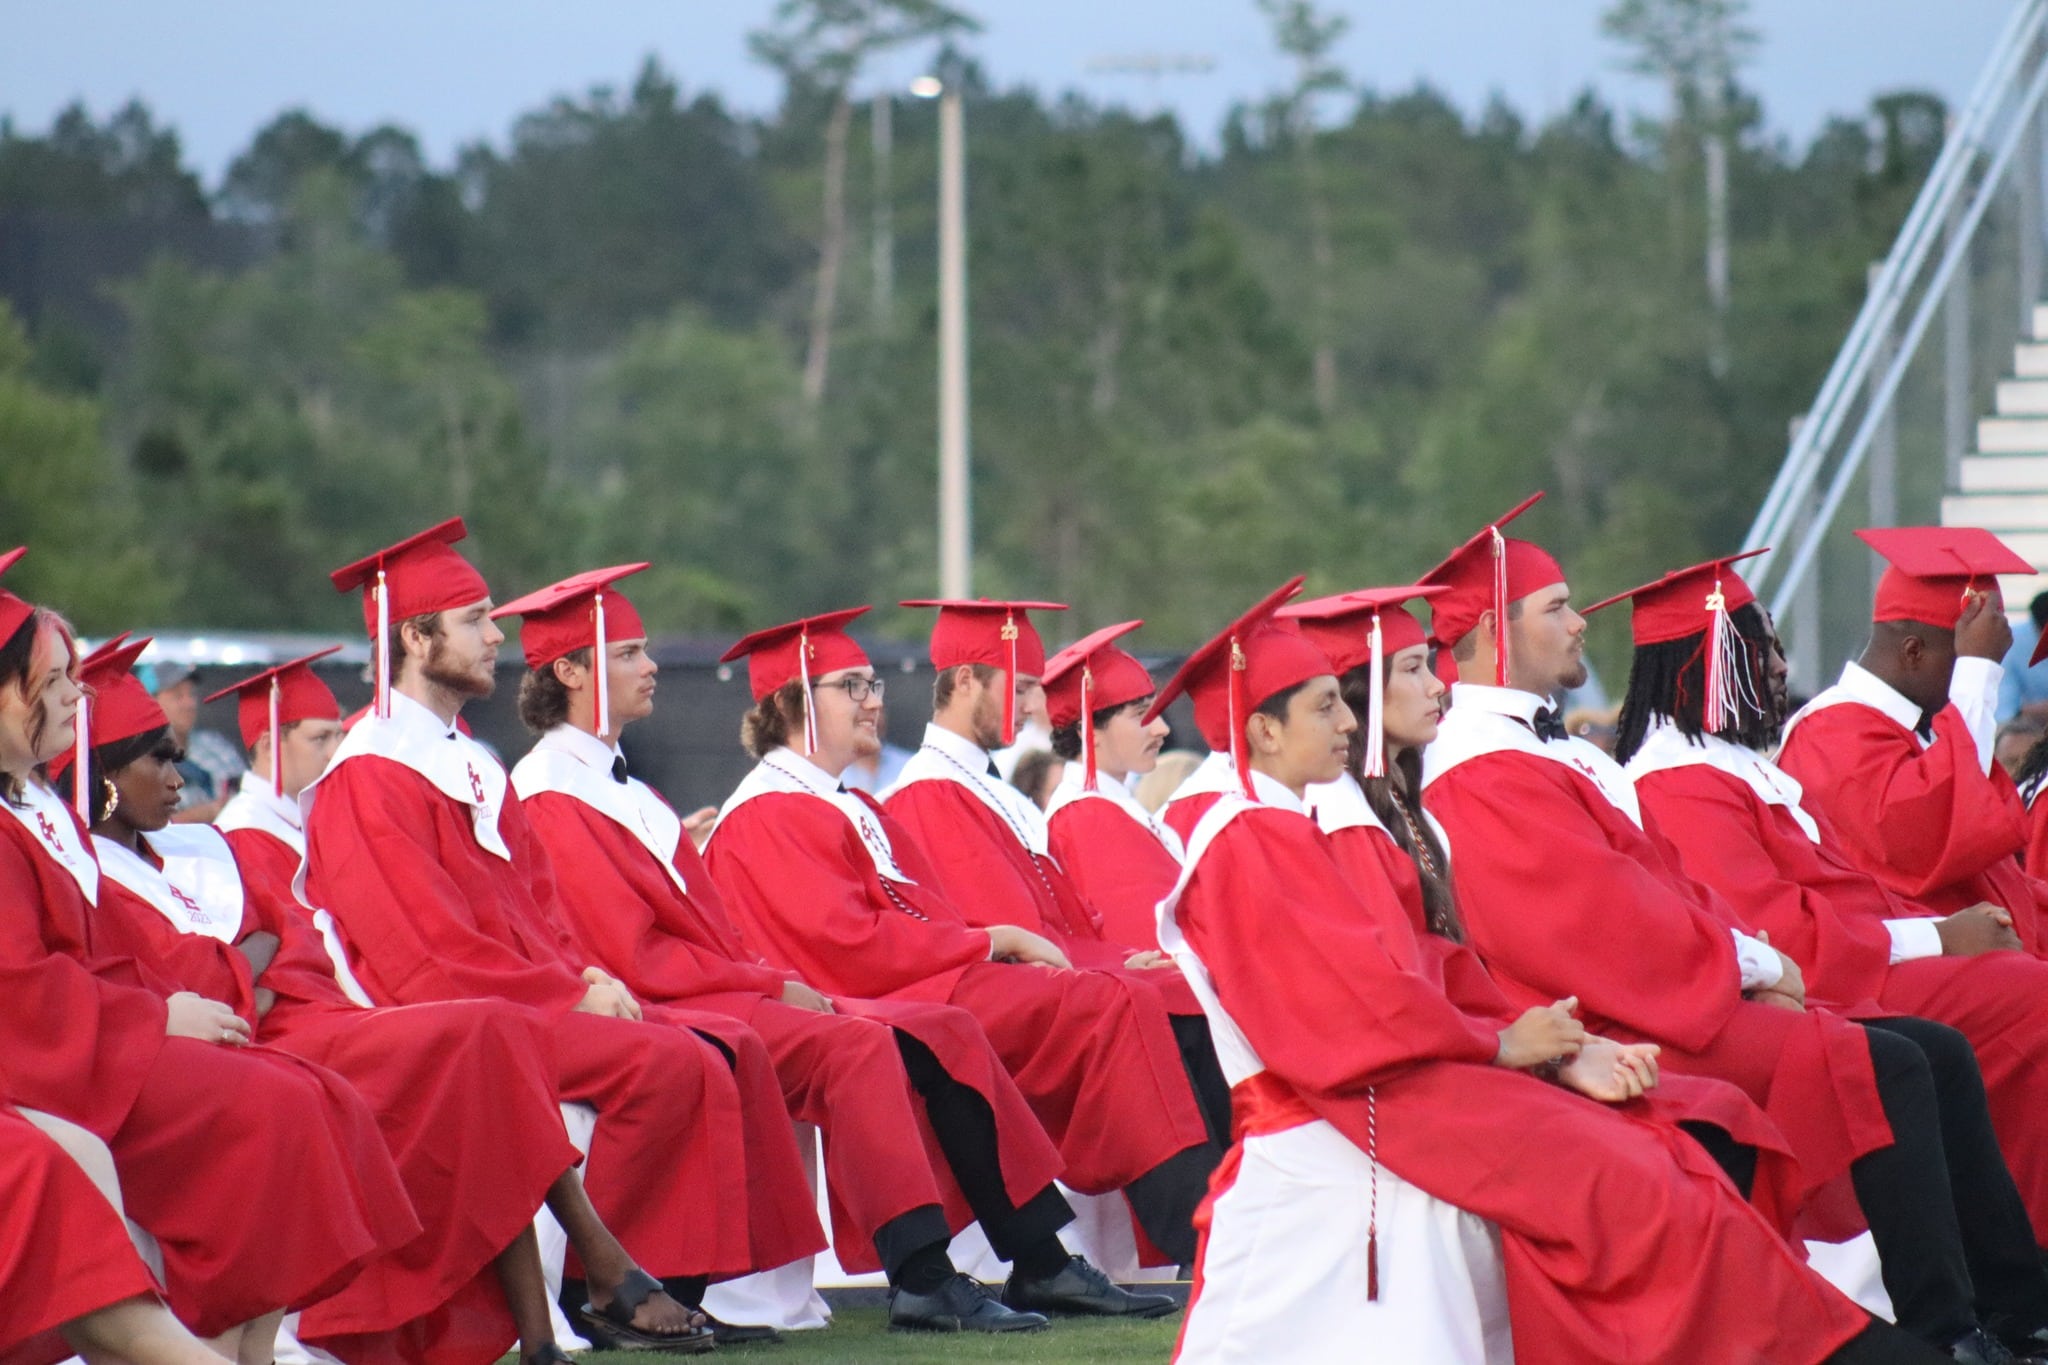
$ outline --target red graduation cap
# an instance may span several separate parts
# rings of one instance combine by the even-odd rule
[[[1139,661],[1112,643],[1142,625],[1142,620],[1133,620],[1098,630],[1056,653],[1046,664],[1042,679],[1046,691],[1048,715],[1055,728],[1078,723],[1082,739],[1083,787],[1090,792],[1097,789],[1094,713],[1151,696],[1156,687],[1149,673]]]
[[[1496,620],[1495,685],[1506,686],[1509,672],[1509,637],[1507,611],[1509,604],[1566,578],[1562,569],[1549,553],[1531,542],[1507,538],[1500,531],[1545,495],[1540,491],[1521,501],[1464,543],[1417,581],[1420,585],[1449,587],[1451,591],[1433,602],[1431,637],[1440,648],[1451,649],[1475,628],[1484,612],[1493,611]]]
[[[1006,747],[1015,741],[1015,689],[1018,676],[1043,677],[1046,657],[1043,642],[1027,614],[1031,610],[1065,611],[1066,604],[1032,601],[1014,601],[918,599],[900,602],[901,607],[939,609],[930,642],[930,659],[936,669],[943,670],[967,664],[984,664],[1003,670],[1005,677],[1002,741]]]
[[[1144,719],[1148,723],[1162,714],[1174,699],[1185,692],[1193,700],[1196,725],[1211,748],[1229,753],[1245,796],[1254,798],[1244,725],[1255,708],[1266,699],[1301,683],[1332,672],[1328,658],[1291,623],[1274,620],[1274,613],[1298,592],[1304,579],[1298,575],[1263,598],[1211,640],[1196,650],[1158,693]]]
[[[650,567],[648,561],[583,572],[521,597],[490,613],[494,620],[516,615],[522,617],[521,646],[530,669],[539,669],[579,649],[592,648],[596,686],[596,718],[599,735],[611,737],[607,652],[609,641],[646,639],[648,632],[632,603],[611,587],[615,582]]]
[[[1973,527],[1906,527],[1856,530],[1855,534],[1890,563],[1877,584],[1872,621],[1917,621],[1953,628],[1969,595],[1982,590],[1997,594],[1996,574],[2033,574],[2035,567],[1986,530]]]
[[[87,756],[95,748],[146,733],[169,723],[160,704],[132,671],[138,657],[152,644],[152,636],[132,641],[128,632],[121,632],[87,655],[80,665],[82,695],[77,708],[74,748],[58,755],[49,763],[51,776],[56,778],[75,763],[77,768],[75,803],[82,821],[91,822],[90,794],[82,777],[88,770]]]
[[[284,795],[282,762],[277,738],[285,726],[307,720],[341,720],[340,704],[330,689],[313,672],[309,665],[338,651],[342,646],[334,645],[269,669],[223,688],[205,698],[208,703],[236,693],[238,725],[245,747],[253,749],[258,739],[269,734],[273,789],[280,798]]]
[[[816,751],[816,727],[811,698],[812,677],[871,664],[865,652],[842,627],[871,609],[865,605],[812,616],[757,631],[736,642],[719,658],[722,663],[748,658],[750,690],[757,704],[794,679],[801,682],[804,713],[804,752],[807,757]]]
[[[34,606],[4,589],[0,589],[0,643],[10,639],[34,614]],[[0,576],[26,555],[26,546],[15,548],[0,555]]]
[[[489,596],[489,590],[478,570],[450,547],[467,536],[462,518],[455,516],[330,573],[337,592],[365,589],[365,625],[372,638],[376,662],[375,715],[388,717],[390,684],[389,631],[393,622],[466,605]]]
[[[1656,581],[1616,594],[1585,608],[1581,615],[1590,615],[1626,599],[1634,602],[1631,625],[1633,642],[1638,648],[1704,635],[1703,648],[1707,649],[1703,725],[1709,734],[1718,733],[1732,718],[1732,713],[1746,702],[1751,709],[1760,709],[1761,701],[1749,695],[1748,680],[1735,666],[1740,645],[1729,614],[1757,600],[1752,589],[1732,566],[1768,551],[1763,547],[1668,572]]]
[[[1282,620],[1292,621],[1306,638],[1323,650],[1339,677],[1362,665],[1370,665],[1364,777],[1385,776],[1384,714],[1385,658],[1402,650],[1427,643],[1420,623],[1402,604],[1411,600],[1439,598],[1452,590],[1442,586],[1405,585],[1361,590],[1284,606],[1277,613]]]

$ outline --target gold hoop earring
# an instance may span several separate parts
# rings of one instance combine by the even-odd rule
[[[108,778],[102,778],[102,785],[105,807],[101,819],[111,818],[118,809],[120,802],[120,793],[118,787]]]

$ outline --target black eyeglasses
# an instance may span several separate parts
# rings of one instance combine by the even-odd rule
[[[815,686],[842,689],[847,693],[850,701],[857,705],[866,701],[871,695],[878,699],[884,696],[885,680],[878,677],[867,677],[855,675],[832,682],[819,683]]]

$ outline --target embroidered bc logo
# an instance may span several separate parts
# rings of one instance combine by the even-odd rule
[[[477,803],[481,806],[486,800],[486,791],[479,775],[473,765],[466,765],[474,797]]]

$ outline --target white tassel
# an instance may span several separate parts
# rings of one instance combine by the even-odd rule
[[[91,746],[89,734],[91,702],[90,695],[82,693],[75,713],[74,804],[80,820],[89,827],[92,823],[90,786],[88,781]]]
[[[1495,651],[1496,655],[1495,684],[1501,687],[1509,687],[1510,665],[1506,549],[1506,540],[1497,527],[1490,527],[1493,555],[1493,604],[1495,612]]]
[[[1369,636],[1370,643],[1369,714],[1366,720],[1367,732],[1363,764],[1363,777],[1377,778],[1386,776],[1385,747],[1383,723],[1385,690],[1383,637],[1380,613],[1374,611]]]
[[[270,762],[274,794],[281,800],[285,795],[282,767],[280,711],[281,684],[278,677],[274,674],[270,680],[268,696],[268,727]]]
[[[608,677],[609,667],[605,618],[604,595],[601,590],[594,595],[595,643],[594,665],[596,684],[596,719],[598,736],[611,739]]]
[[[374,697],[374,712],[380,718],[389,718],[391,709],[390,694],[392,665],[389,652],[390,617],[386,572],[379,567],[375,591],[377,600],[375,649],[377,674]]]
[[[799,633],[799,668],[803,697],[804,723],[804,751],[806,758],[815,755],[818,741],[814,710],[814,702],[812,686],[808,665],[811,647],[806,629]]]

